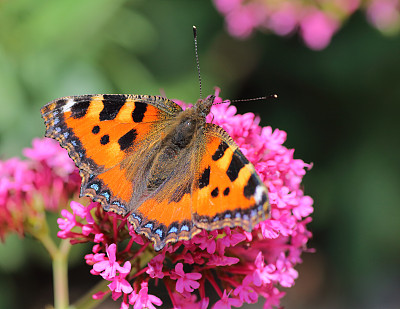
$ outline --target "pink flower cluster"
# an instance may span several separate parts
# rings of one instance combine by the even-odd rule
[[[264,309],[278,306],[284,294],[279,287],[292,287],[298,274],[294,267],[301,262],[301,256],[311,235],[305,226],[312,220],[309,216],[313,211],[313,200],[304,194],[300,185],[305,172],[310,166],[299,159],[293,159],[294,151],[283,146],[287,134],[280,130],[259,126],[260,119],[251,113],[240,115],[236,114],[236,108],[226,103],[213,105],[208,119],[221,126],[232,136],[248,159],[253,163],[260,176],[267,186],[272,209],[271,218],[261,223],[250,233],[244,231],[240,228],[226,228],[209,232],[204,230],[189,241],[182,241],[168,246],[159,252],[155,252],[148,239],[135,233],[124,217],[105,212],[98,203],[91,203],[87,208],[76,202],[71,203],[72,214],[66,210],[62,211],[63,218],[58,219],[60,230],[57,236],[71,239],[72,243],[91,241],[95,243],[91,254],[86,255],[86,263],[92,266],[91,274],[97,275],[110,282],[108,291],[96,293],[93,297],[99,299],[110,293],[114,300],[121,299],[121,308],[154,308],[161,305],[176,308],[206,308],[212,303],[214,309],[237,307],[245,303],[252,304],[264,297]],[[170,299],[160,299],[159,295],[154,295],[159,290],[158,285],[164,286]],[[219,298],[215,301],[209,298],[209,286]],[[217,97],[217,102],[222,102],[221,98]]]
[[[28,148],[24,149],[24,155],[29,159],[23,160],[16,158],[12,158],[5,161],[0,161],[0,238],[3,239],[8,232],[16,232],[22,235],[24,231],[24,223],[28,217],[31,223],[35,217],[42,216],[44,210],[50,210],[55,211],[59,209],[60,205],[65,205],[68,199],[77,193],[80,185],[80,179],[79,174],[73,162],[69,157],[66,150],[62,149],[56,141],[49,139],[33,139],[33,148]]]
[[[320,50],[329,45],[332,37],[340,27],[345,20],[358,9],[366,6],[368,18],[377,28],[383,31],[390,32],[398,31],[400,28],[400,0],[374,0],[370,1],[352,0],[302,1],[301,0],[291,1],[253,0],[213,0],[218,11],[224,15],[229,33],[233,36],[240,38],[246,38],[250,36],[255,29],[268,30],[282,36],[288,35],[298,31],[308,47],[315,50]]]

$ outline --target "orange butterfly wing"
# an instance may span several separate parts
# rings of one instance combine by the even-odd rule
[[[216,125],[207,123],[205,127],[206,151],[206,155],[201,156],[199,167],[198,180],[193,191],[193,219],[196,226],[202,228],[209,230],[218,229],[226,226],[231,227],[239,226],[250,232],[255,225],[269,216],[270,208],[268,200],[267,189],[257,174],[253,166],[242,153],[228,134],[220,127]]]

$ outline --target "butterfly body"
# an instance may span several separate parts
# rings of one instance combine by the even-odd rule
[[[255,225],[269,216],[269,206],[266,188],[256,173],[252,164],[248,161],[228,134],[219,126],[206,122],[206,117],[209,113],[215,97],[211,96],[204,100],[200,100],[191,108],[184,110],[171,100],[156,96],[134,95],[86,95],[61,98],[49,103],[40,110],[46,125],[46,136],[57,139],[67,151],[79,169],[82,179],[81,196],[88,196],[101,203],[106,211],[112,211],[121,215],[128,215],[128,219],[137,233],[143,234],[154,242],[156,250],[160,250],[168,243],[190,239],[203,229],[212,230],[227,226],[231,227],[240,226],[249,232]]]

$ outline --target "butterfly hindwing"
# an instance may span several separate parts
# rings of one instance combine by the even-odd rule
[[[250,163],[230,137],[222,128],[216,125],[207,123],[205,126],[205,141],[206,154],[201,157],[197,178],[193,192],[193,219],[196,226],[202,228],[209,230],[218,229],[227,226],[231,227],[240,226],[247,231],[251,231],[254,226],[259,222],[266,219],[269,213],[269,205],[267,193],[267,189],[255,171],[254,166]]]

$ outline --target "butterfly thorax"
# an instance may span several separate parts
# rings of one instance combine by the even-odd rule
[[[193,156],[193,151],[199,151],[196,141],[199,141],[198,137],[202,135],[202,131],[206,122],[206,117],[210,111],[214,97],[215,96],[211,96],[206,99],[198,102],[192,107],[180,112],[171,124],[167,133],[163,138],[161,142],[158,150],[150,164],[148,169],[147,186],[148,194],[151,194],[162,189],[164,184],[171,178],[178,166],[182,167],[183,162],[191,162],[190,157]],[[187,179],[187,183],[191,183],[193,179]],[[195,168],[188,166],[187,169]]]

